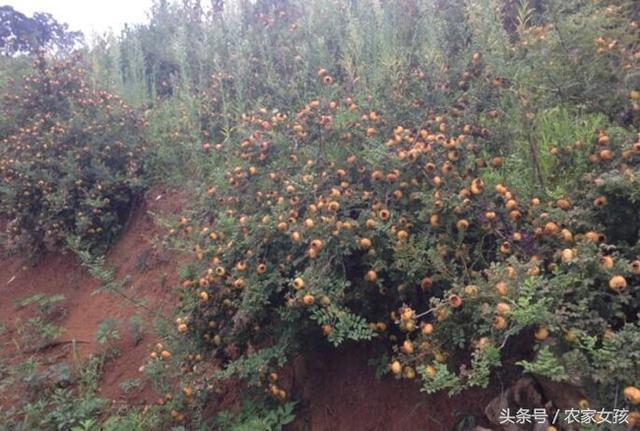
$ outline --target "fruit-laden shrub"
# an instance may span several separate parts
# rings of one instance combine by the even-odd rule
[[[3,99],[2,112],[10,126],[0,138],[0,172],[2,179],[0,186],[0,214],[8,220],[8,233],[13,242],[35,250],[63,245],[69,235],[78,236],[89,248],[106,244],[116,234],[128,215],[134,198],[141,188],[141,158],[145,150],[142,133],[143,123],[140,117],[118,97],[92,88],[85,79],[85,68],[78,57],[50,61],[41,56],[36,62],[33,73],[23,78],[23,85],[10,86]]]
[[[638,328],[640,268],[637,223],[624,234],[609,233],[616,214],[637,213],[637,184],[640,171],[640,141],[620,130],[610,137],[604,130],[581,145],[568,144],[553,154],[556,169],[561,169],[569,158],[590,152],[588,173],[576,183],[580,186],[559,199],[520,199],[516,191],[493,179],[501,177],[501,162],[492,151],[491,132],[460,117],[428,111],[420,125],[395,124],[362,100],[336,94],[313,100],[297,112],[260,110],[246,115],[232,137],[211,150],[214,163],[226,167],[204,191],[196,213],[182,216],[172,233],[175,242],[192,250],[195,256],[182,281],[182,307],[176,321],[177,335],[191,340],[178,345],[190,390],[206,388],[211,368],[194,366],[194,359],[214,355],[226,365],[217,377],[236,375],[265,385],[277,399],[288,396],[269,373],[283,364],[290,355],[314,346],[324,337],[332,345],[353,341],[373,340],[389,348],[388,370],[399,378],[421,379],[424,391],[449,390],[452,394],[470,386],[487,386],[493,369],[504,365],[560,380],[600,388],[590,392],[596,405],[616,396],[615,388],[638,382],[639,357],[631,352],[640,344]],[[624,355],[624,359],[610,364],[615,355]]]

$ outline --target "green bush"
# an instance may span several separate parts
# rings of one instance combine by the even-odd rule
[[[89,247],[103,246],[113,239],[126,219],[136,196],[142,188],[141,175],[145,145],[142,132],[144,125],[138,115],[117,96],[91,88],[85,79],[86,71],[81,59],[51,60],[40,57],[34,67],[34,72],[24,78],[24,84],[11,86],[3,98],[2,113],[11,129],[3,131],[0,168],[3,180],[0,186],[0,214],[9,221],[8,232],[13,243],[26,246],[32,251],[40,251],[47,247],[63,247],[68,236],[77,236]]]
[[[517,376],[528,372],[586,387],[593,405],[606,406],[637,380],[636,359],[639,267],[637,178],[640,147],[638,142],[637,27],[623,2],[526,2],[477,1],[445,2],[353,2],[329,6],[323,2],[256,2],[209,17],[191,11],[188,5],[153,10],[158,21],[139,35],[141,41],[168,22],[183,30],[171,39],[188,53],[172,54],[163,48],[157,66],[172,56],[179,65],[166,80],[172,95],[160,94],[148,111],[152,139],[166,143],[150,159],[159,173],[177,170],[195,192],[191,204],[173,226],[168,246],[192,253],[194,259],[183,270],[175,334],[153,353],[146,369],[181,378],[182,391],[173,399],[174,419],[182,424],[208,402],[213,379],[239,378],[263,388],[264,393],[283,403],[291,397],[276,373],[292,356],[346,343],[370,343],[386,351],[385,369],[394,377],[420,381],[423,391],[457,393],[467,388],[488,386],[497,373]],[[184,41],[193,25],[204,32],[212,50]],[[155,82],[168,72],[161,68],[145,82]],[[122,45],[131,48],[137,37],[129,32]],[[610,364],[612,352],[626,356],[614,366]],[[211,30],[200,27],[211,19]],[[236,45],[241,55],[227,50]]]
[[[485,148],[487,139],[473,134],[474,127],[445,116],[430,115],[419,129],[386,122],[384,113],[358,107],[350,97],[312,100],[299,111],[272,115],[266,110],[248,114],[231,141],[215,150],[214,161],[229,168],[204,192],[193,219],[182,217],[176,227],[177,243],[194,252],[194,262],[185,273],[181,311],[176,322],[177,332],[194,337],[187,345],[197,352],[210,352],[229,365],[217,377],[237,376],[267,385],[268,371],[277,369],[290,356],[322,344],[370,340],[387,346],[392,353],[389,371],[408,380],[422,376],[424,391],[448,390],[454,394],[467,387],[488,385],[492,369],[521,360],[525,370],[584,385],[599,383],[600,392],[610,391],[600,402],[614,398],[617,384],[633,384],[638,363],[632,356],[610,375],[603,361],[614,344],[640,342],[635,330],[640,309],[636,290],[640,277],[638,254],[639,225],[636,193],[640,146],[630,134],[597,133],[581,146],[565,147],[566,154],[553,153],[547,162],[555,171],[584,154],[586,167],[572,190],[560,198],[521,200],[515,191],[501,184],[485,185],[482,176],[493,178],[501,166]],[[273,381],[269,389],[275,397],[287,397]],[[528,348],[513,351],[513,339]],[[530,363],[538,350],[542,357]],[[626,224],[617,215],[625,213]]]
[[[292,356],[349,343],[371,343],[383,352],[384,369],[395,378],[418,381],[426,393],[489,386],[495,377],[533,374],[584,387],[593,405],[609,407],[623,395],[640,404],[638,343],[640,260],[639,142],[640,76],[638,8],[629,0],[505,1],[499,0],[322,2],[259,0],[204,12],[199,2],[156,2],[149,23],[104,39],[90,52],[92,79],[145,109],[146,137],[155,147],[144,155],[147,179],[176,182],[193,193],[191,202],[172,227],[167,245],[194,256],[182,271],[173,335],[162,322],[164,341],[156,346],[145,369],[165,395],[159,403],[179,426],[212,426],[203,414],[218,380],[237,378],[255,385],[281,409],[248,408],[234,417],[222,413],[218,427],[276,426],[289,416],[291,394],[277,374]],[[122,102],[84,106],[86,87],[74,80],[75,73],[54,72],[40,64],[15,94],[0,129],[9,143],[2,164],[10,231],[37,244],[60,243],[70,233],[101,244],[115,232],[139,187],[142,122]],[[46,145],[61,152],[54,167],[32,160]],[[105,161],[107,145],[125,141],[127,158]],[[90,135],[90,162],[84,163],[78,142]],[[64,126],[40,127],[50,117]],[[47,90],[74,87],[70,94]],[[180,391],[170,388],[180,379]]]

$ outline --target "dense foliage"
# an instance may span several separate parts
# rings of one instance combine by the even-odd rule
[[[149,23],[101,39],[85,55],[87,71],[75,61],[40,61],[22,84],[7,87],[3,109],[0,213],[10,217],[9,232],[38,246],[78,235],[94,246],[107,243],[121,225],[140,186],[141,166],[148,181],[176,183],[190,191],[191,203],[172,221],[162,245],[190,256],[177,287],[180,304],[144,368],[165,395],[158,402],[176,425],[246,429],[258,423],[277,429],[290,421],[296,398],[281,380],[280,374],[290,358],[345,344],[374,346],[379,364],[390,376],[416,382],[423,391],[456,393],[529,374],[582,388],[593,408],[640,404],[640,291],[640,11],[635,1],[616,0],[285,1],[213,2],[211,11],[196,1],[154,3]],[[236,417],[223,413],[214,422],[205,414],[221,381],[234,378],[247,382],[252,400]],[[640,413],[633,412],[629,420],[639,422]]]
[[[10,56],[23,53],[35,53],[45,50],[54,50],[58,52],[68,52],[82,41],[82,33],[70,31],[67,25],[59,22],[48,13],[35,13],[32,17],[28,17],[10,6],[0,6],[0,54]]]
[[[341,11],[380,19],[381,40],[358,39],[366,31],[348,19],[343,43],[327,43],[340,32],[314,26],[312,6],[294,5],[254,10],[259,22],[247,28],[272,38],[285,31],[292,42],[276,43],[285,61],[261,57],[263,43],[253,39],[257,85],[270,85],[294,95],[284,104],[274,91],[261,90],[257,105],[231,121],[219,115],[226,101],[245,88],[241,77],[216,74],[197,102],[200,133],[189,130],[212,169],[201,173],[206,182],[192,210],[175,225],[173,245],[194,253],[195,262],[184,270],[182,310],[176,315],[177,345],[188,391],[206,391],[210,367],[194,367],[194,359],[213,355],[224,365],[217,378],[238,376],[264,387],[278,400],[290,397],[277,380],[277,370],[296,352],[310,352],[325,343],[367,342],[386,347],[388,371],[399,378],[419,379],[424,391],[457,393],[469,387],[489,385],[494,373],[531,373],[586,388],[593,406],[608,406],[624,387],[637,381],[638,307],[638,204],[636,188],[639,156],[637,86],[637,24],[624,18],[623,5],[548,4],[536,11],[522,1],[511,33],[500,25],[503,17],[492,2],[468,2],[455,7],[410,2],[364,12],[356,1]],[[338,52],[324,55],[321,47],[306,56],[296,38],[313,28],[315,37]],[[394,20],[410,23],[393,35]],[[376,67],[363,67],[362,57],[368,58]],[[334,16],[325,10],[321,16],[330,23]],[[257,88],[246,83],[248,98]],[[450,35],[444,22],[460,31]],[[611,365],[614,356],[628,358]]]
[[[143,137],[143,123],[138,114],[118,97],[107,92],[94,89],[86,83],[84,65],[75,58],[49,61],[41,57],[36,62],[33,72],[10,84],[2,103],[3,120],[2,125],[0,171],[3,181],[0,187],[0,212],[8,221],[7,229],[10,239],[35,251],[48,247],[64,246],[69,236],[76,236],[89,247],[104,245],[112,239],[128,216],[133,199],[141,186],[140,176],[145,148]]]

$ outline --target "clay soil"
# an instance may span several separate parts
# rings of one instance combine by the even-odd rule
[[[157,319],[171,318],[171,309],[176,300],[172,290],[177,284],[177,268],[179,258],[161,249],[156,241],[164,231],[155,222],[156,216],[171,217],[179,211],[184,202],[184,194],[155,187],[147,193],[142,203],[138,205],[117,241],[106,256],[106,266],[117,270],[116,280],[126,280],[121,294],[100,290],[102,284],[90,275],[73,254],[52,253],[42,257],[35,263],[27,261],[22,257],[6,257],[0,260],[0,322],[5,329],[0,337],[1,355],[6,362],[15,365],[35,355],[42,363],[67,363],[73,367],[105,348],[96,339],[96,330],[105,319],[113,319],[118,325],[119,338],[115,346],[119,353],[117,357],[107,362],[100,387],[100,395],[117,403],[132,405],[142,405],[156,398],[140,370],[155,342],[153,325]],[[64,300],[55,304],[52,314],[54,323],[63,328],[62,334],[49,346],[25,346],[16,328],[38,314],[37,305],[20,306],[20,301],[38,294],[47,295],[64,295]],[[124,393],[120,383],[138,378],[144,382],[138,389]],[[138,321],[142,322],[141,331],[133,327],[132,316],[138,316]],[[11,394],[0,394],[0,402],[11,403]]]
[[[48,364],[67,363],[72,367],[105,348],[96,339],[96,332],[101,322],[108,318],[118,321],[120,338],[115,344],[120,354],[106,364],[100,385],[100,395],[115,405],[140,406],[155,402],[158,396],[152,389],[140,369],[156,342],[152,325],[159,319],[170,319],[175,300],[174,288],[179,282],[177,276],[181,258],[161,249],[157,240],[166,232],[156,223],[157,217],[176,217],[186,201],[186,193],[155,187],[147,193],[132,215],[125,229],[107,255],[107,265],[117,270],[117,280],[127,279],[122,294],[141,303],[136,304],[121,295],[106,291],[96,291],[102,285],[83,268],[72,254],[53,253],[43,257],[34,264],[16,256],[0,258],[0,322],[6,330],[0,335],[0,356],[5,363],[16,365],[33,356]],[[286,372],[290,391],[300,401],[296,421],[287,428],[293,431],[302,430],[325,431],[391,431],[396,430],[435,431],[472,428],[460,427],[461,422],[483,424],[483,409],[497,393],[495,389],[472,391],[451,399],[445,395],[431,396],[420,392],[417,385],[389,378],[376,379],[374,368],[367,362],[372,353],[356,346],[347,346],[342,349],[319,354],[311,360],[296,360]],[[58,341],[40,350],[23,344],[16,328],[38,313],[35,305],[20,307],[20,301],[37,294],[65,296],[53,312],[54,322],[65,329]],[[228,408],[237,403],[237,392],[224,391],[223,398],[213,401]],[[6,407],[16,402],[16,389],[12,388],[10,393],[0,393],[0,406]],[[120,384],[138,378],[143,384],[134,391],[125,392]],[[131,329],[131,316],[138,316],[144,324],[141,336]]]

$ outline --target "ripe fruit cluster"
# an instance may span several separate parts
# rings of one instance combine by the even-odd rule
[[[227,169],[223,179],[207,187],[200,204],[207,216],[182,217],[171,233],[175,241],[193,250],[195,260],[181,286],[182,312],[177,332],[195,336],[202,351],[218,357],[239,375],[258,377],[277,399],[285,396],[273,382],[268,382],[268,373],[300,344],[318,336],[336,345],[345,340],[378,340],[392,353],[388,371],[402,379],[421,377],[426,391],[488,385],[491,370],[503,362],[530,361],[539,352],[552,351],[554,360],[565,366],[581,358],[585,380],[605,372],[598,350],[609,343],[639,345],[640,337],[631,335],[637,326],[639,273],[638,252],[615,233],[608,221],[612,213],[637,210],[634,198],[640,159],[640,146],[627,138],[605,139],[605,130],[592,138],[592,171],[581,180],[588,186],[557,199],[538,198],[524,199],[506,184],[497,182],[503,159],[491,151],[491,130],[474,123],[463,112],[453,116],[426,110],[421,125],[392,124],[383,113],[350,95],[312,99],[297,112],[285,113],[263,109],[244,115],[234,137],[215,146],[215,158]],[[634,361],[623,368],[631,383],[640,378]],[[481,56],[473,56],[472,65],[481,77]],[[528,347],[515,352],[508,347],[517,339]],[[542,374],[549,364],[533,363]],[[572,147],[564,151],[583,151]]]
[[[95,90],[86,82],[84,64],[77,58],[73,57],[63,60],[49,60],[41,57],[35,62],[33,72],[23,78],[23,82],[13,82],[10,90],[3,98],[1,110],[7,122],[0,136],[0,173],[2,180],[0,191],[0,214],[8,220],[8,233],[11,239],[34,250],[60,246],[71,235],[77,236],[90,246],[103,244],[113,237],[127,216],[134,197],[140,186],[141,162],[145,149],[142,137],[143,123],[136,113],[120,98],[104,91]]]

